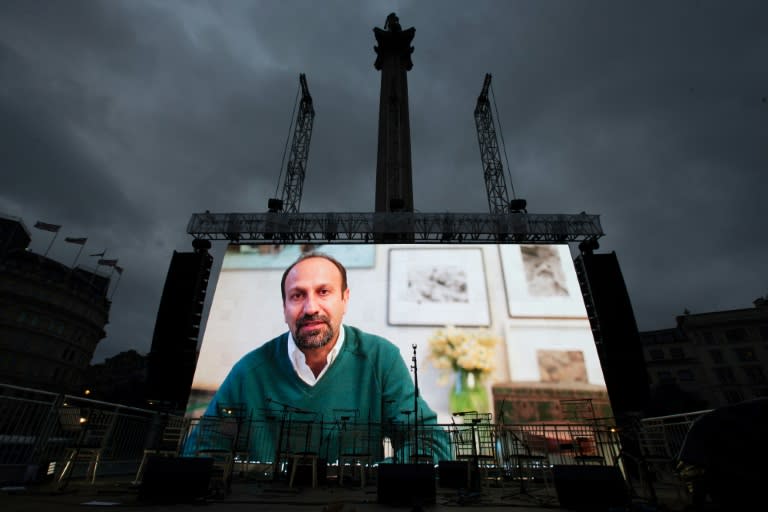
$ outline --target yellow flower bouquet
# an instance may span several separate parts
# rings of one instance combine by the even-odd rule
[[[479,412],[489,412],[487,392],[483,384],[484,378],[492,373],[495,367],[495,352],[501,338],[487,329],[458,329],[453,326],[448,326],[435,331],[430,338],[428,358],[434,367],[443,371],[441,382],[445,383],[449,375],[454,377],[450,400],[452,412],[474,411]]]

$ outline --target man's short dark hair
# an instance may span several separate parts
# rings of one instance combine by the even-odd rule
[[[347,278],[346,269],[343,264],[331,256],[322,252],[312,251],[313,252],[304,253],[291,264],[283,273],[281,281],[281,292],[283,303],[285,305],[286,294],[285,287],[285,283],[288,273],[299,263],[307,259],[314,258],[322,258],[334,264],[339,271],[341,276],[341,292],[343,293],[347,288]]]

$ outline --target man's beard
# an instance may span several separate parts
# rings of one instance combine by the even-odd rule
[[[311,349],[323,347],[329,343],[334,337],[334,330],[328,318],[321,315],[316,315],[312,316],[305,316],[298,320],[296,324],[296,331],[294,334],[294,339],[298,348],[303,349]],[[309,330],[302,331],[302,328],[305,324],[318,321],[324,322],[324,326],[317,326]]]

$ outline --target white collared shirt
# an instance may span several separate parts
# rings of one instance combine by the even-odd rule
[[[325,373],[339,353],[343,344],[345,337],[344,326],[340,325],[338,338],[333,348],[328,354],[326,365],[316,378],[311,368],[306,363],[306,358],[303,352],[298,348],[290,331],[287,338],[289,358],[296,373],[304,382],[313,387]]]

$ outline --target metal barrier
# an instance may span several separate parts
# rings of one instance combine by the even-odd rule
[[[232,450],[236,459],[258,463],[282,463],[283,454],[298,450],[317,452],[320,457],[332,464],[338,462],[339,454],[345,450],[350,438],[365,439],[365,450],[370,452],[375,461],[390,460],[400,462],[429,458],[436,463],[439,458],[450,458],[453,452],[445,425],[419,425],[417,434],[412,425],[391,422],[384,424],[348,420],[342,421],[325,421],[300,417],[281,418],[277,417],[260,420],[223,418],[214,416],[205,416],[191,420],[190,429],[183,450],[184,455],[192,455],[202,450]]]
[[[508,464],[521,456],[538,457],[541,463],[550,466],[557,465],[586,464],[617,465],[619,461],[619,453],[621,448],[617,431],[614,426],[586,423],[570,423],[566,424],[538,424],[506,425],[500,426],[500,435],[503,460]]]
[[[640,420],[640,426],[638,433],[642,455],[649,459],[673,461],[677,458],[691,424],[699,417],[711,411],[712,409],[680,414],[646,418]]]
[[[81,455],[89,453],[99,460],[99,474],[127,474],[136,470],[145,450],[158,437],[159,412],[67,395],[4,384],[0,384],[0,464],[3,480],[24,482],[51,478],[62,469],[67,460],[72,463],[70,476],[86,473],[94,463],[78,464]]]
[[[622,453],[618,433],[609,420],[579,423],[503,425],[490,423],[490,418],[484,418],[477,424],[418,425],[394,422],[375,424],[342,417],[330,421],[314,418],[311,437],[302,449],[315,451],[330,466],[361,463],[362,458],[339,461],[341,454],[350,450],[343,444],[351,439],[365,439],[366,447],[352,450],[372,463],[453,460],[479,461],[490,475],[514,477],[525,463],[527,469],[539,467],[545,469],[560,464],[587,464],[622,465]],[[74,450],[84,447],[99,453],[98,469],[93,476],[112,474],[135,475],[146,451],[160,443],[169,418],[182,419],[165,413],[15,386],[0,384],[0,481],[28,481],[54,478]],[[255,465],[273,475],[285,474],[292,447],[288,445],[292,419],[277,416],[258,421],[240,417],[191,419],[179,445],[183,455],[194,455],[202,448],[217,448],[232,452],[232,463],[241,471],[247,471]],[[660,467],[673,462],[694,419],[707,411],[697,411],[692,413],[644,419],[638,422],[637,433],[643,457]],[[89,474],[87,461],[72,459],[75,464],[71,476],[78,477]]]

